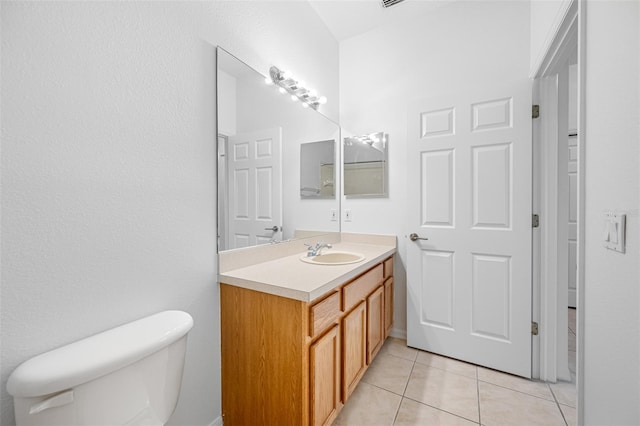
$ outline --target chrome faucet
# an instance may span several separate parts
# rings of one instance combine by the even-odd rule
[[[320,252],[322,248],[326,248],[331,249],[333,245],[326,243],[322,242],[318,242],[315,246],[313,246],[309,244],[304,245],[308,247],[307,252],[307,257],[312,257],[317,256],[321,254]]]

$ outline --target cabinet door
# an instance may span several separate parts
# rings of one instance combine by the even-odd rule
[[[373,360],[373,358],[382,345],[384,338],[385,331],[384,324],[384,286],[380,286],[377,290],[372,293],[367,299],[367,363],[370,364]]]
[[[311,390],[310,400],[312,425],[322,425],[329,424],[336,418],[340,403],[340,376],[339,327],[336,325],[317,341],[310,346],[310,392]]]
[[[385,338],[388,337],[392,327],[393,321],[393,278],[390,278],[385,281],[384,288],[384,320]]]
[[[346,402],[348,397],[354,389],[365,370],[366,366],[366,303],[363,301],[347,315],[342,319],[342,336],[343,356],[342,360],[343,372],[343,402]]]

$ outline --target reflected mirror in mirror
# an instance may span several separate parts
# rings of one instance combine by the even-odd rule
[[[329,140],[310,143],[305,143],[300,146],[300,197],[303,199],[331,199],[335,198],[335,140]]]
[[[275,85],[266,85],[265,77],[223,49],[217,48],[217,117],[218,139],[218,247],[220,251],[292,239],[297,232],[305,231],[305,235],[317,235],[340,230],[340,220],[332,220],[331,210],[340,211],[337,197],[312,203],[305,202],[300,196],[300,145],[314,141],[340,141],[340,127],[313,108],[301,108],[301,102],[292,101],[291,96],[281,94]]]
[[[387,152],[388,136],[382,132],[363,135],[344,137],[344,155],[343,173],[344,195],[349,198],[387,197],[387,189],[388,170],[387,163]]]

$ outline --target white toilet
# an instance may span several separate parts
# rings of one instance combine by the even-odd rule
[[[92,425],[164,425],[174,411],[180,390],[185,356],[187,334],[193,325],[193,319],[189,314],[179,311],[165,311],[95,335],[37,356],[21,364],[10,376],[7,383],[7,390],[14,398],[16,420],[17,426],[36,425],[49,426]]]

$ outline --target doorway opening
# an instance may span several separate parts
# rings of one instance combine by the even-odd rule
[[[581,415],[579,400],[581,380],[580,363],[581,352],[579,347],[583,314],[580,289],[584,273],[584,245],[581,239],[584,234],[584,122],[583,118],[584,80],[584,38],[581,34],[584,16],[577,1],[572,1],[550,45],[545,58],[535,74],[533,95],[534,103],[539,105],[540,115],[533,124],[534,154],[534,211],[540,215],[540,228],[534,231],[534,298],[534,321],[540,322],[540,334],[534,341],[534,377],[550,382],[560,381],[573,385],[578,419]]]

